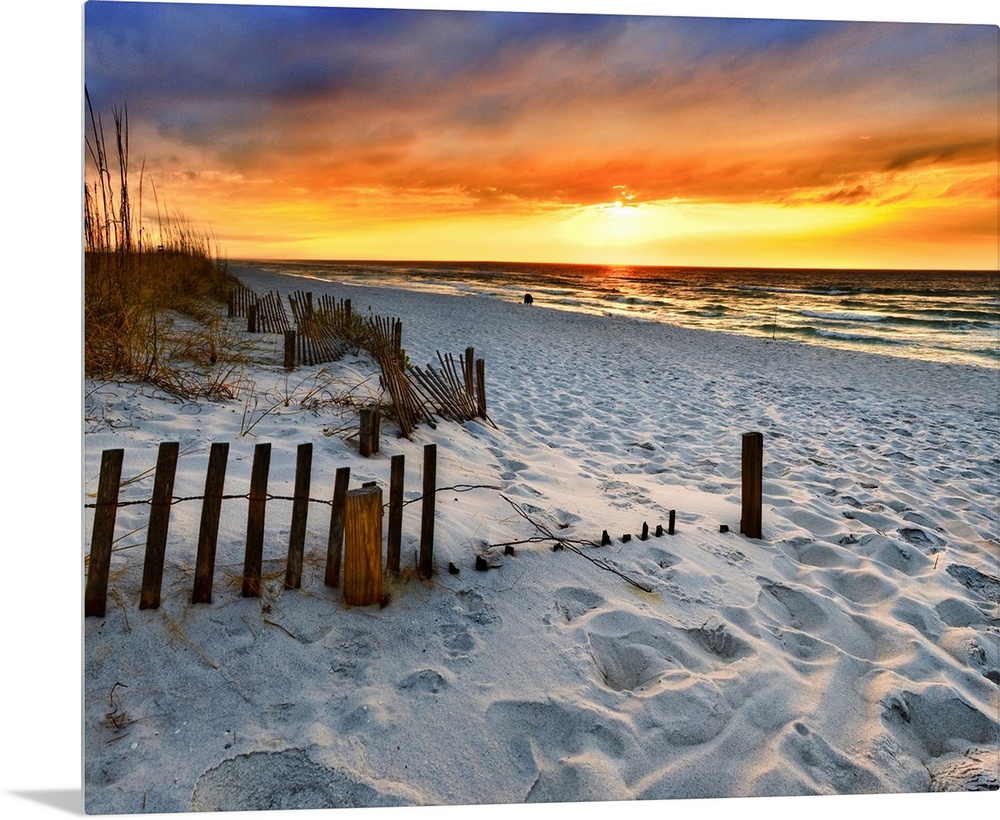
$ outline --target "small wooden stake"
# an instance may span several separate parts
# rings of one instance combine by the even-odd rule
[[[641,533],[639,539],[643,541],[647,540],[649,536],[649,528],[647,522],[643,522]]]
[[[164,560],[176,467],[179,451],[179,442],[164,442],[159,445],[147,537],[143,576],[140,598],[140,609],[156,609],[160,606]]]
[[[398,574],[400,570],[400,559],[405,459],[403,454],[392,456],[391,465],[389,500],[389,507],[386,566],[389,571]]]
[[[212,598],[213,579],[217,540],[229,446],[229,443],[212,443],[210,454],[202,510],[197,553],[194,589],[192,599],[192,603],[210,603]]]
[[[92,536],[85,594],[85,616],[104,617],[106,608],[107,588],[123,458],[124,449],[103,450]]]
[[[751,538],[761,538],[762,528],[762,488],[763,434],[759,432],[749,432],[742,435],[742,514],[739,532]]]
[[[344,533],[344,516],[345,504],[350,478],[350,467],[341,467],[336,471],[332,505],[324,583],[331,587],[337,587],[339,583],[342,549]]]
[[[676,511],[672,509],[669,513],[668,529],[667,531],[669,535],[675,535],[675,527]]]
[[[271,448],[271,443],[259,443],[255,447],[250,486],[245,559],[242,592],[242,597],[260,597],[267,486]]]
[[[382,597],[382,490],[376,486],[367,486],[347,492],[345,503],[344,544],[344,601],[351,606],[363,606],[380,602]]]
[[[311,478],[312,443],[303,443],[298,446],[297,451],[296,473],[285,583],[285,588],[292,589],[300,588],[302,567],[309,501],[309,494]]]
[[[284,333],[284,354],[283,365],[286,370],[290,370],[294,369],[295,363],[296,341],[296,330],[286,330]]]
[[[432,576],[436,479],[436,444],[429,444],[424,446],[423,473],[423,491],[420,546],[418,576],[424,579],[428,579]]]

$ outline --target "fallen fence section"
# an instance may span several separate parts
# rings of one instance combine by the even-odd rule
[[[409,439],[420,422],[435,428],[434,416],[459,423],[479,418],[496,427],[486,410],[485,361],[475,358],[474,348],[468,347],[457,363],[452,355],[437,353],[440,370],[429,364],[423,368],[410,365],[402,344],[402,321],[397,318],[372,315],[362,317],[354,313],[350,299],[337,301],[327,293],[314,299],[312,292],[296,291],[287,296],[295,328],[291,327],[279,296],[276,292],[259,297],[250,289],[240,286],[229,293],[229,316],[246,315],[248,333],[284,333],[283,366],[290,371],[297,365],[314,365],[338,360],[352,349],[368,351],[381,370],[381,382],[391,401],[393,413],[403,436]]]

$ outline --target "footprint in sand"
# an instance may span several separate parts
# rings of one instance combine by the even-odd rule
[[[827,623],[827,616],[823,609],[803,592],[759,576],[757,580],[767,597],[759,600],[766,605],[768,599],[777,603],[780,607],[767,606],[779,620],[795,628],[811,632]]]
[[[796,721],[786,731],[779,744],[780,752],[791,762],[787,768],[807,776],[811,782],[809,786],[818,793],[853,794],[877,793],[885,790],[879,777],[872,771],[861,764],[856,756],[847,755],[831,746],[823,737],[813,731],[801,721]]]
[[[588,622],[586,633],[596,671],[595,681],[601,686],[617,691],[655,691],[665,674],[678,671],[708,675],[754,653],[750,644],[736,633],[732,626],[717,620],[707,621],[699,626],[680,628],[659,619],[644,617],[619,611],[600,612]]]
[[[436,694],[449,687],[450,683],[444,673],[434,669],[421,669],[410,674],[397,684],[397,688],[401,693],[420,694]]]
[[[457,595],[454,609],[464,615],[475,623],[483,626],[492,624],[497,625],[502,622],[501,616],[496,611],[495,607],[478,593],[473,590],[460,590]]]
[[[461,624],[444,624],[439,631],[448,656],[453,659],[465,658],[474,650],[477,644],[477,639],[467,627]]]
[[[883,723],[892,730],[902,744],[909,747],[917,757],[926,761],[960,749],[986,745],[995,747],[1000,734],[1000,723],[994,718],[978,710],[946,684],[928,684],[917,692],[901,689],[890,692],[881,699]]]
[[[558,616],[559,621],[568,623],[581,616],[602,606],[606,603],[605,599],[597,593],[587,589],[576,587],[564,587],[556,590],[554,608]],[[554,619],[549,615],[545,619],[545,623],[551,623]]]
[[[250,811],[404,806],[413,803],[384,789],[385,784],[370,785],[346,772],[326,767],[314,761],[301,748],[275,752],[253,752],[227,760],[208,770],[198,779],[190,805],[191,811]]]
[[[516,700],[492,703],[486,712],[491,740],[499,748],[506,748],[514,768],[513,788],[521,788],[525,802],[550,802],[628,800],[632,796],[618,774],[626,761],[640,754],[629,725],[603,710],[572,702]]]

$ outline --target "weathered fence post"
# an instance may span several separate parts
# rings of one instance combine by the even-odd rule
[[[124,449],[103,450],[92,536],[85,593],[85,616],[104,616],[106,608],[107,588],[123,458]]]
[[[165,551],[179,446],[178,442],[164,442],[159,445],[147,536],[142,584],[140,598],[140,609],[158,608],[160,604]]]
[[[313,446],[310,442],[298,445],[297,453],[296,472],[285,583],[285,588],[292,589],[300,588],[310,489],[312,453]]]
[[[432,573],[436,482],[436,444],[429,444],[424,446],[423,473],[423,491],[421,529],[418,576],[424,579],[429,579]]]
[[[246,546],[242,592],[242,597],[259,597],[261,592],[261,577],[266,503],[267,485],[271,448],[271,443],[259,443],[255,447],[250,486]]]
[[[402,320],[398,319],[394,322],[393,329],[393,349],[397,356],[402,356]]]
[[[389,571],[398,574],[400,570],[400,559],[403,501],[405,456],[400,454],[392,457],[391,464],[389,499],[389,508],[386,564]]]
[[[476,387],[477,389],[477,407],[478,413],[481,418],[487,418],[485,379],[485,360],[481,358],[476,361],[477,381]]]
[[[311,320],[314,316],[314,311],[312,291],[306,293],[306,316]]]
[[[375,453],[379,452],[380,422],[380,413],[378,407],[367,407],[360,410],[359,454],[367,458]]]
[[[672,509],[669,511],[668,528],[667,533],[674,536],[675,532],[676,510]]]
[[[742,435],[742,510],[740,532],[751,538],[761,538],[762,526],[762,486],[763,434],[759,432],[749,432]]]
[[[337,469],[335,477],[335,485],[333,494],[324,582],[326,586],[337,587],[339,583],[344,527],[344,514],[345,504],[350,478],[350,467],[342,467]]]
[[[350,491],[346,494],[344,520],[344,582],[343,591],[345,603],[351,606],[363,606],[382,601],[382,490],[374,485],[367,485],[361,488]]]
[[[343,305],[344,303],[344,308],[345,318],[349,324],[352,316],[352,303],[350,299],[345,299]]]
[[[247,333],[257,333],[258,303],[255,302],[247,307]]]
[[[229,446],[229,443],[212,443],[210,452],[202,510],[196,563],[195,580],[192,603],[211,603],[216,547]]]
[[[475,354],[474,347],[470,346],[466,348],[463,365],[464,365],[464,376],[466,392],[470,399],[476,395],[475,382]]]
[[[295,365],[296,341],[296,330],[286,330],[284,333],[284,353],[283,364],[285,370],[293,370]]]
[[[228,293],[228,298],[227,307],[228,311],[227,314],[228,318],[233,318],[236,314],[236,292],[231,288]]]

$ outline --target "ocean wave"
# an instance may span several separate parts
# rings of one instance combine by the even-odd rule
[[[797,314],[809,318],[816,318],[824,320],[830,320],[852,322],[860,322],[877,323],[884,322],[894,317],[877,314],[862,314],[842,312],[825,312],[809,310],[800,310]]]

